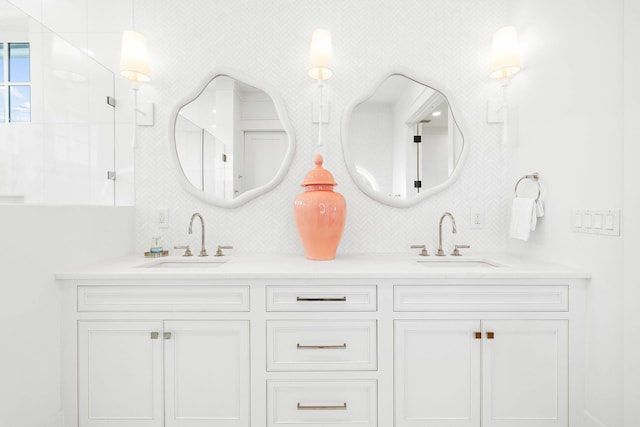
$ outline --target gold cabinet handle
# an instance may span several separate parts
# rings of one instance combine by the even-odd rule
[[[346,302],[347,300],[346,296],[342,297],[303,297],[297,296],[295,301],[302,302],[306,302],[310,301],[317,302]]]
[[[297,349],[301,350],[310,349],[346,349],[348,344],[344,343],[341,345],[302,345],[298,343],[297,345]]]
[[[474,333],[475,335],[475,339],[481,339],[482,337],[482,336],[481,332],[476,332]]]
[[[150,335],[150,339],[158,339],[159,335],[159,333],[157,332],[151,332]]]
[[[494,339],[494,332],[487,332],[486,335],[487,339]]]
[[[302,405],[302,404],[298,402],[297,405],[297,410],[347,410],[347,402],[343,403],[343,405]]]
[[[171,332],[164,332],[163,335],[163,339],[167,340],[171,339]]]

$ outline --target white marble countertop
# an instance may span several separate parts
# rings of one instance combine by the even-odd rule
[[[332,279],[340,278],[351,279],[418,279],[461,278],[576,279],[591,278],[589,273],[567,267],[499,254],[471,255],[438,257],[434,256],[422,257],[411,254],[377,254],[338,254],[335,260],[323,261],[308,260],[302,255],[263,255],[259,254],[216,257],[210,256],[205,258],[172,256],[150,259],[139,256],[132,256],[100,264],[70,269],[56,273],[56,279],[63,280],[134,279],[138,280],[189,279]]]

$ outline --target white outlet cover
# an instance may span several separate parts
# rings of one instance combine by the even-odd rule
[[[169,212],[168,208],[161,208],[157,210],[157,224],[159,228],[168,228],[169,226]]]
[[[474,229],[480,229],[484,228],[485,218],[484,209],[471,209],[469,219],[469,228]]]

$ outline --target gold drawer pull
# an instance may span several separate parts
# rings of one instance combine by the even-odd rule
[[[488,332],[486,333],[487,339],[494,339],[494,332]]]
[[[297,349],[303,350],[308,349],[346,349],[348,344],[344,343],[341,345],[302,345],[298,343],[297,345]]]
[[[342,297],[302,297],[298,296],[297,298],[296,296],[296,301],[301,302],[306,302],[310,301],[317,302],[346,302],[347,300],[346,296]]]
[[[347,404],[346,402],[342,404],[344,405],[334,405],[336,406],[328,405],[323,405],[319,406],[313,405],[302,405],[299,403],[297,403],[297,410],[347,410]]]

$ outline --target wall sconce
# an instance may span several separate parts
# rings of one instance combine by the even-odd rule
[[[491,70],[490,77],[496,79],[508,78],[520,71],[522,64],[518,44],[517,32],[515,27],[509,26],[502,28],[495,33],[492,40]]]
[[[141,33],[131,30],[127,30],[123,32],[121,49],[120,66],[120,72],[122,76],[135,83],[142,83],[151,81],[147,45],[145,37]]]
[[[141,33],[130,30],[123,31],[121,50],[120,63],[120,74],[127,79],[133,82],[132,87],[134,98],[133,148],[137,148],[137,137],[138,115],[141,115],[140,125],[153,125],[153,103],[145,103],[143,109],[138,106],[138,96],[139,84],[151,81],[147,44],[145,38]]]
[[[490,100],[488,108],[488,123],[503,123],[502,136],[501,144],[507,144],[508,140],[508,105],[507,90],[510,78],[521,70],[522,63],[518,43],[516,27],[508,26],[500,29],[494,34],[492,41],[492,46],[490,72],[489,77],[495,79],[501,80],[502,92],[500,101]]]
[[[332,43],[331,34],[325,29],[316,29],[312,35],[309,57],[309,65],[307,70],[307,74],[318,82],[318,100],[314,103],[312,123],[316,123],[316,118],[319,126],[318,137],[318,147],[323,146],[322,142],[321,133],[322,123],[328,123],[328,106],[323,98],[323,81],[328,79],[333,75],[332,66]]]

